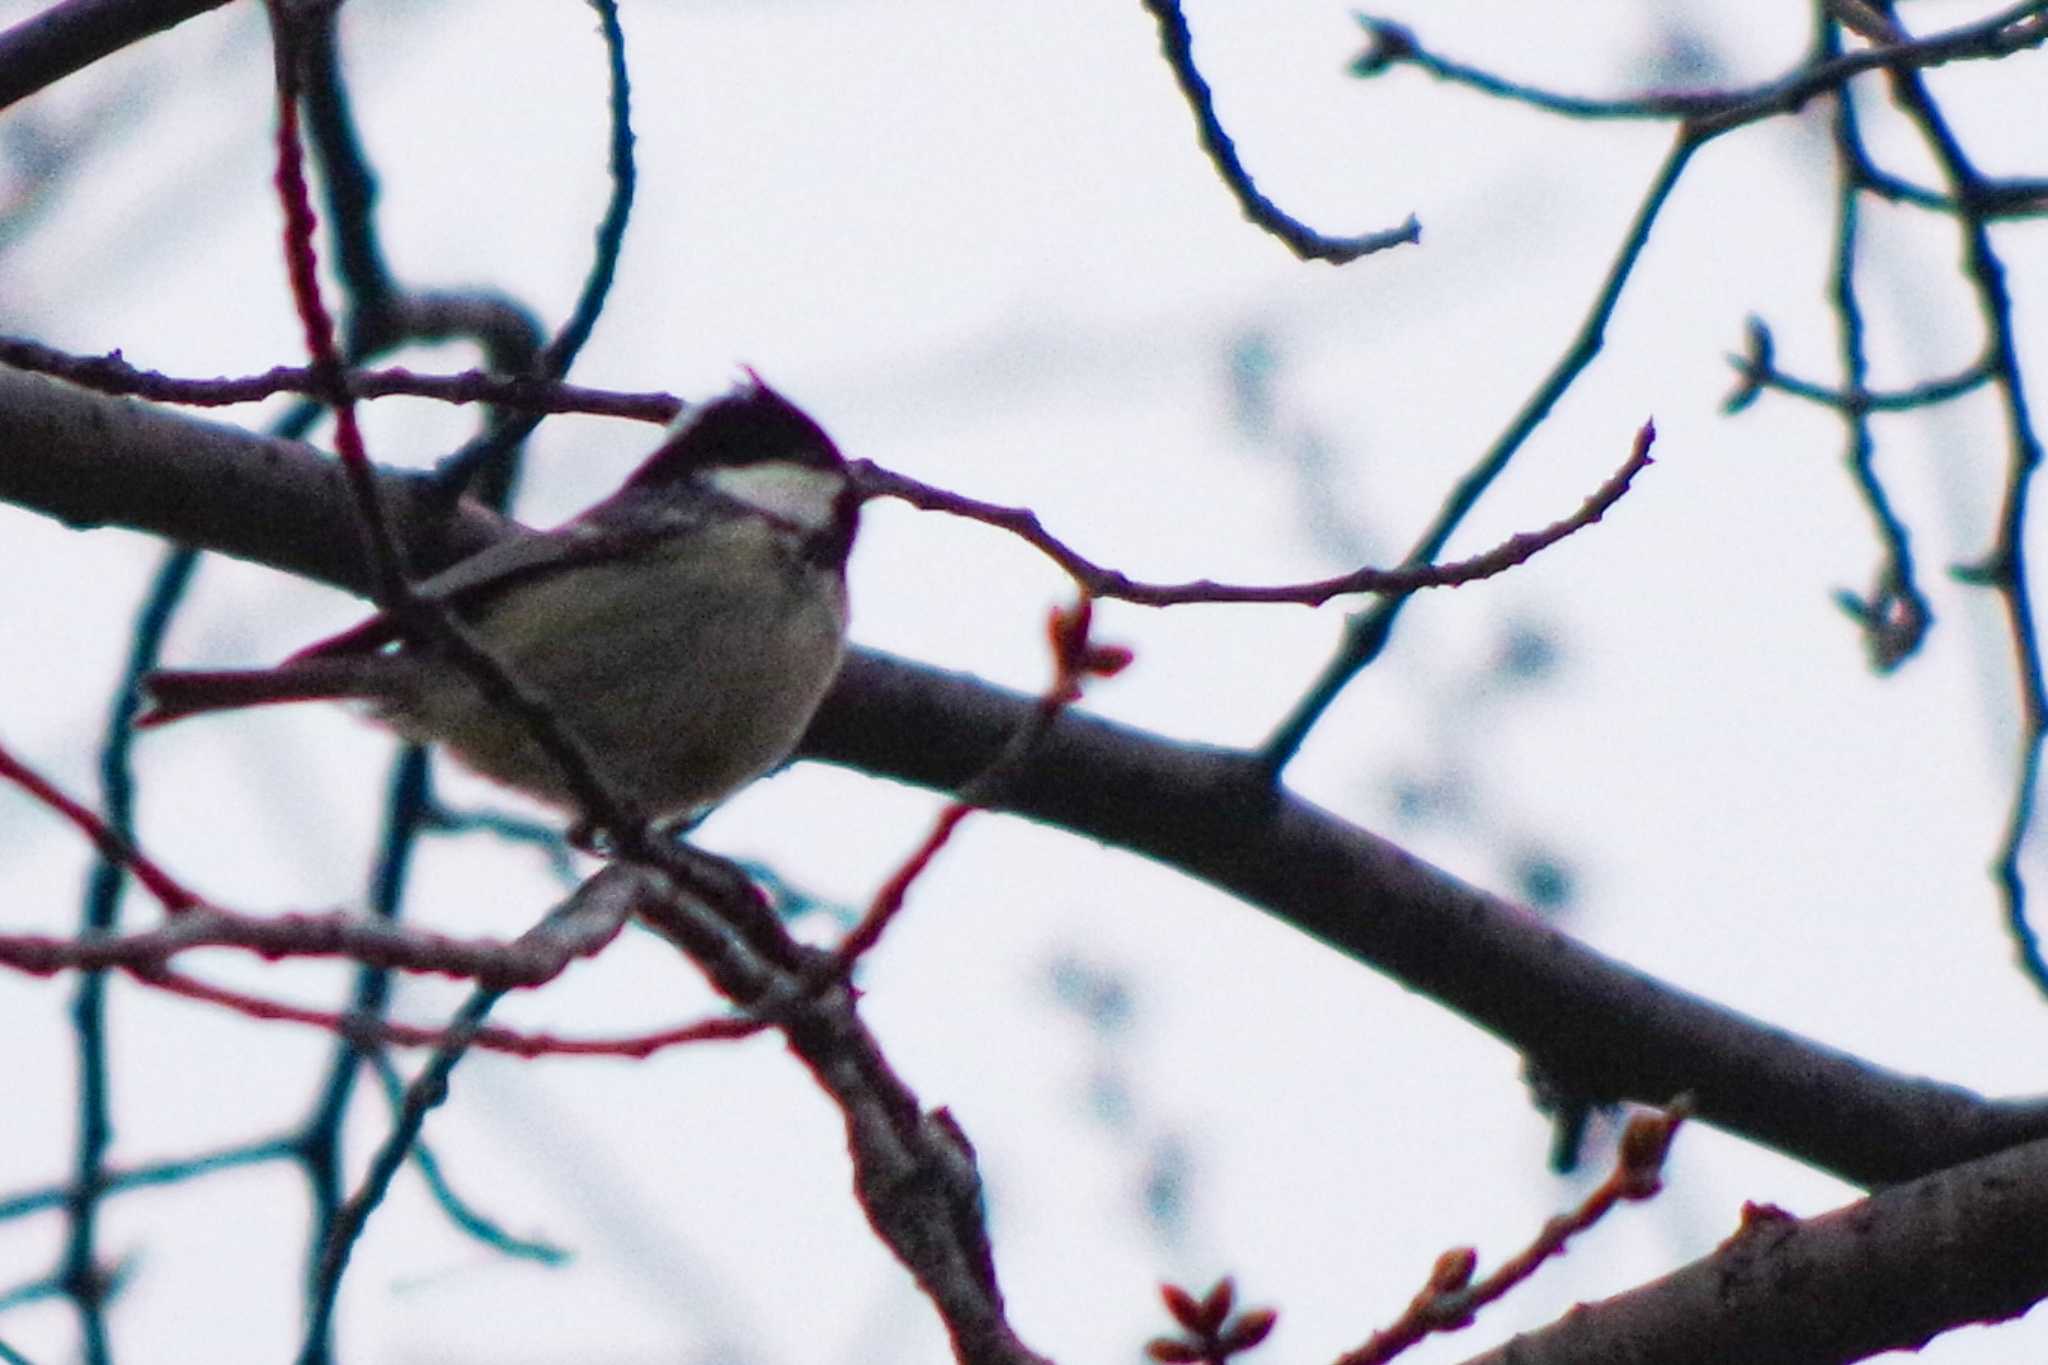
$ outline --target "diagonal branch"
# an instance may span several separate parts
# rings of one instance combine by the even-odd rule
[[[1413,214],[1399,227],[1353,236],[1334,237],[1321,233],[1286,212],[1257,187],[1215,111],[1213,93],[1195,63],[1192,50],[1192,36],[1178,0],[1142,0],[1158,26],[1163,55],[1194,117],[1203,149],[1249,221],[1279,239],[1300,258],[1342,265],[1368,254],[1420,241],[1421,226]]]
[[[1504,430],[1454,486],[1431,521],[1417,537],[1402,565],[1411,567],[1429,563],[1439,555],[1465,519],[1605,347],[1607,329],[1657,221],[1699,143],[1681,131],[1657,169],[1601,285],[1571,341]],[[1270,774],[1282,772],[1331,705],[1355,677],[1379,658],[1410,595],[1396,592],[1350,618],[1336,652],[1295,707],[1263,745],[1261,759]]]
[[[1129,849],[1212,883],[1435,1000],[1540,1061],[1580,1094],[1655,1102],[1691,1090],[1701,1119],[1863,1184],[1907,1179],[2048,1133],[2048,1103],[1991,1102],[1964,1089],[1897,1074],[1711,1003],[1614,961],[1385,840],[1264,783],[1251,756],[1175,741],[1072,711],[1055,723],[1003,791],[998,807]],[[0,370],[0,498],[81,524],[129,523],[362,592],[336,471],[315,451]],[[1025,721],[1034,700],[965,677],[863,650],[853,656],[801,750],[809,757],[950,791],[979,774]],[[465,510],[459,542],[471,550],[516,528]],[[223,488],[260,490],[266,515],[218,516]],[[403,538],[409,501],[390,499]],[[137,497],[133,484],[157,490],[158,502]],[[386,491],[407,486],[400,476],[383,474]]]
[[[64,77],[84,69],[116,51],[227,3],[223,0],[66,0],[0,33],[0,110]]]
[[[1395,569],[1362,568],[1320,580],[1290,584],[1238,584],[1204,579],[1173,583],[1143,581],[1090,560],[1047,531],[1029,508],[1003,506],[958,495],[861,460],[852,464],[853,479],[866,497],[896,497],[920,508],[967,517],[1002,529],[1030,544],[1067,571],[1088,596],[1160,607],[1192,603],[1249,603],[1321,605],[1337,597],[1364,593],[1405,594],[1424,588],[1458,586],[1504,573],[1597,522],[1627,493],[1634,478],[1650,465],[1655,426],[1647,422],[1638,431],[1627,461],[1570,515],[1536,531],[1519,533],[1482,554],[1451,562],[1410,561]]]
[[[2048,1239],[2039,1234],[2048,1213],[2048,1143],[2036,1142],[1890,1189],[1805,1221],[1771,1205],[1746,1204],[1738,1229],[1710,1255],[1658,1280],[1601,1302],[1576,1306],[1565,1318],[1468,1361],[1465,1365],[1564,1365],[1623,1359],[1642,1365],[1718,1365],[1722,1362],[1847,1362],[1894,1350],[1916,1351],[1934,1335],[1963,1324],[2004,1321],[2019,1316],[2048,1293]]]

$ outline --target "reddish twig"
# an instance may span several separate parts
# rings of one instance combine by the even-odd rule
[[[306,183],[298,127],[301,36],[288,0],[267,0],[273,32],[279,110],[275,181],[285,216],[284,245],[288,273],[316,378],[326,386],[322,396],[337,414],[336,447],[366,541],[376,599],[408,629],[424,634],[476,682],[488,702],[510,713],[558,766],[586,824],[609,830],[623,851],[631,851],[632,833],[645,822],[618,797],[588,748],[558,720],[548,704],[506,671],[442,608],[421,604],[405,576],[404,565],[359,428],[331,318],[320,295],[313,235],[316,221]]]
[[[1054,607],[1048,622],[1048,638],[1054,661],[1054,677],[1024,726],[1020,727],[984,770],[961,789],[961,795],[944,808],[924,840],[877,891],[861,921],[845,937],[833,953],[823,980],[843,980],[860,956],[872,948],[901,909],[910,889],[968,816],[989,804],[1062,711],[1081,697],[1084,679],[1114,676],[1130,664],[1133,655],[1125,647],[1093,643],[1090,636],[1093,620],[1093,600],[1084,593],[1071,611]]]
[[[334,381],[310,366],[277,366],[256,375],[206,378],[179,377],[132,365],[119,349],[102,355],[77,355],[22,337],[0,337],[0,362],[23,371],[46,374],[98,392],[197,407],[213,407],[255,403],[284,393],[328,398]],[[609,416],[655,423],[668,423],[684,408],[682,401],[664,392],[621,393],[523,375],[501,375],[475,369],[447,374],[422,374],[404,367],[345,370],[340,380],[350,398],[359,400],[398,396],[420,397],[458,405],[478,403],[535,412]]]
[[[1047,531],[1034,511],[967,498],[863,461],[853,462],[854,479],[865,497],[894,497],[922,509],[958,515],[998,527],[1028,542],[1068,572],[1089,596],[1160,607],[1190,603],[1291,603],[1316,606],[1338,596],[1362,593],[1403,594],[1426,588],[1457,586],[1500,574],[1598,521],[1627,492],[1634,478],[1652,463],[1650,452],[1656,436],[1654,422],[1646,422],[1637,434],[1628,460],[1570,516],[1538,531],[1516,534],[1492,549],[1466,560],[1394,569],[1363,568],[1329,578],[1288,585],[1239,585],[1203,579],[1177,583],[1145,582],[1093,562]]]
[[[1481,1281],[1472,1281],[1478,1258],[1471,1247],[1455,1248],[1439,1257],[1423,1289],[1394,1323],[1374,1335],[1365,1345],[1338,1358],[1337,1365],[1382,1365],[1432,1334],[1459,1330],[1470,1325],[1479,1311],[1531,1277],[1543,1261],[1561,1253],[1570,1238],[1599,1221],[1619,1203],[1646,1200],[1661,1190],[1661,1169],[1676,1129],[1691,1112],[1690,1097],[1680,1096],[1662,1109],[1637,1112],[1627,1123],[1611,1174],[1573,1210],[1550,1220],[1530,1244]]]
[[[0,777],[11,782],[82,831],[108,862],[129,870],[169,914],[178,915],[202,904],[201,898],[180,883],[92,811],[76,801],[0,746]]]
[[[202,982],[171,970],[132,973],[138,981],[168,993],[217,1006],[258,1020],[309,1025],[359,1043],[414,1047],[439,1047],[451,1037],[448,1028],[419,1026],[342,1011],[313,1009],[282,1003]],[[618,1038],[577,1038],[488,1026],[476,1030],[471,1041],[475,1047],[528,1059],[552,1056],[603,1056],[642,1060],[668,1048],[697,1042],[738,1040],[763,1032],[766,1026],[752,1020],[731,1017],[700,1021],[660,1031]]]
[[[14,783],[80,829],[106,857],[132,872],[174,917],[151,929],[103,937],[67,938],[28,934],[0,935],[0,965],[41,977],[68,970],[120,970],[149,986],[263,1020],[303,1023],[359,1041],[408,1046],[436,1046],[447,1040],[448,1030],[396,1023],[346,1012],[293,1006],[198,981],[168,966],[181,953],[202,948],[238,948],[268,959],[342,957],[371,966],[469,979],[493,991],[536,988],[552,980],[577,959],[594,955],[614,939],[633,908],[638,883],[600,873],[534,929],[511,941],[455,938],[356,914],[299,912],[255,917],[207,904],[108,827],[104,821],[0,747],[0,778]],[[675,1045],[750,1037],[768,1027],[758,1020],[718,1017],[649,1033],[616,1038],[580,1039],[486,1027],[477,1036],[478,1046],[522,1057],[585,1055],[643,1058]]]
[[[1147,582],[1094,562],[1048,531],[1033,510],[984,501],[946,490],[865,460],[852,462],[852,474],[864,498],[892,497],[919,508],[976,520],[1014,534],[1064,568],[1090,596],[1162,607],[1191,602],[1264,603],[1319,605],[1335,597],[1363,593],[1405,593],[1424,588],[1455,586],[1498,575],[1597,521],[1627,492],[1634,477],[1649,465],[1655,427],[1647,422],[1637,435],[1629,460],[1569,517],[1541,530],[1519,534],[1481,555],[1455,562],[1394,569],[1362,568],[1337,576],[1295,584],[1239,585],[1203,579],[1177,583]],[[612,416],[651,422],[670,422],[686,405],[669,394],[609,392],[526,377],[495,376],[475,370],[449,375],[423,375],[401,368],[329,372],[321,367],[276,367],[260,375],[210,379],[178,378],[130,366],[118,351],[104,356],[77,357],[25,339],[0,337],[0,362],[108,393],[200,406],[253,402],[281,392],[306,393],[334,402],[404,395],[455,403],[483,402],[531,411]]]
[[[771,919],[782,945],[769,954],[730,930],[735,907],[701,899],[702,884],[684,886],[651,867],[621,872],[646,891],[634,911],[645,925],[681,949],[723,995],[778,1031],[843,1117],[856,1197],[875,1232],[913,1276],[944,1322],[958,1359],[991,1365],[1048,1365],[1009,1326],[984,1218],[985,1197],[971,1142],[945,1109],[927,1111],[893,1068],[859,1014],[852,988],[826,980],[829,955],[799,946]],[[742,916],[751,916],[759,890],[739,877],[730,890]]]
[[[284,218],[283,245],[287,274],[319,397],[335,412],[335,444],[367,538],[379,602],[398,602],[403,592],[403,564],[382,502],[345,377],[346,369],[320,288],[314,235],[318,219],[312,207],[299,131],[301,69],[299,32],[286,0],[267,0],[275,47],[274,64],[278,102],[275,184]]]
[[[806,972],[795,997],[812,1002],[825,990],[844,981],[862,955],[874,947],[905,904],[909,891],[968,816],[985,807],[1062,710],[1080,697],[1084,678],[1113,676],[1132,661],[1129,649],[1091,642],[1092,602],[1083,595],[1072,610],[1053,609],[1047,633],[1054,658],[1054,678],[1028,718],[982,772],[962,788],[960,797],[946,805],[921,843],[876,892],[863,916],[830,954]],[[683,915],[661,914],[649,924],[672,939],[702,965],[700,954],[714,950],[714,940]],[[786,1020],[793,1008],[789,1000],[770,991],[747,1003],[756,1010],[757,1027]],[[718,898],[728,911],[736,908],[732,898],[759,894],[752,884],[728,888],[730,895]],[[707,1020],[696,1027],[709,1027],[721,1020]]]
[[[104,938],[66,939],[35,935],[0,935],[0,964],[38,976],[66,970],[121,970],[147,985],[260,1019],[308,1024],[356,1040],[408,1046],[438,1046],[447,1030],[388,1022],[346,1012],[292,1006],[201,982],[167,966],[177,955],[196,948],[241,948],[271,959],[339,956],[371,966],[475,980],[489,990],[532,989],[552,981],[576,958],[591,956],[611,941],[624,921],[623,909],[602,911],[604,918],[573,935],[530,933],[514,941],[460,940],[357,915],[297,913],[257,918],[200,904],[155,929]],[[599,1055],[641,1058],[682,1043],[752,1036],[765,1026],[749,1019],[716,1018],[645,1034],[605,1039],[580,1039],[486,1028],[479,1037],[482,1046],[520,1056]]]

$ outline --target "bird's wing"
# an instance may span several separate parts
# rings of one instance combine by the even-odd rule
[[[528,532],[496,543],[413,586],[414,595],[424,602],[440,604],[466,616],[509,586],[596,559],[632,554],[636,548],[630,540],[604,528],[571,524],[550,533]],[[295,652],[286,662],[340,655],[374,652],[403,637],[403,629],[389,612],[379,612],[354,626]]]

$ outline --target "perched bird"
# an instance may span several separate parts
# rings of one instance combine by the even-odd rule
[[[503,541],[417,585],[416,596],[449,610],[499,666],[541,700],[637,813],[663,823],[691,817],[784,760],[801,735],[841,664],[847,615],[844,569],[857,527],[859,502],[838,449],[814,420],[749,372],[748,383],[685,414],[619,490],[558,528]],[[520,719],[486,700],[473,676],[431,643],[408,638],[390,615],[381,613],[266,670],[155,671],[141,681],[148,707],[136,723],[147,728],[199,713],[306,700],[364,701],[371,716],[410,740],[441,744],[474,771],[559,806],[577,806],[562,770]]]

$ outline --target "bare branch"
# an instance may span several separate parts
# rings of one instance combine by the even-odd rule
[[[1538,531],[1519,534],[1478,556],[1446,563],[1412,563],[1396,569],[1363,568],[1325,579],[1295,584],[1267,585],[1228,584],[1206,579],[1177,583],[1144,582],[1090,560],[1047,531],[1029,508],[1000,506],[954,494],[861,460],[853,465],[854,479],[866,497],[896,497],[920,508],[961,516],[1003,529],[1034,546],[1069,573],[1089,596],[1159,607],[1196,603],[1250,603],[1320,605],[1338,596],[1365,593],[1407,593],[1427,588],[1460,586],[1502,573],[1596,522],[1626,494],[1634,478],[1652,463],[1650,452],[1656,432],[1647,422],[1638,432],[1627,461],[1570,516]]]
[[[1531,1278],[1548,1259],[1563,1255],[1571,1239],[1601,1221],[1621,1203],[1646,1201],[1660,1191],[1662,1166],[1675,1132],[1691,1109],[1683,1097],[1659,1111],[1648,1111],[1631,1116],[1610,1174],[1573,1209],[1548,1221],[1531,1242],[1484,1278],[1473,1281],[1478,1255],[1470,1248],[1457,1248],[1441,1255],[1423,1287],[1398,1320],[1376,1334],[1361,1347],[1338,1358],[1337,1365],[1383,1365],[1433,1334],[1460,1330],[1473,1324],[1478,1310],[1497,1302]]]
[[[0,110],[27,96],[130,45],[222,5],[228,0],[61,0],[47,10],[0,33]]]
[[[2048,1133],[2048,1103],[1991,1102],[1962,1089],[1893,1073],[1703,1000],[1597,954],[1510,903],[1477,890],[1389,842],[1269,786],[1251,755],[1178,743],[1070,710],[1055,723],[1004,791],[998,807],[1128,848],[1220,886],[1350,956],[1398,979],[1539,1059],[1579,1094],[1654,1102],[1691,1090],[1702,1119],[1859,1182],[1899,1181]],[[344,550],[347,507],[331,464],[309,449],[0,370],[0,498],[78,522],[131,524],[362,592],[363,564]],[[948,791],[970,782],[1022,726],[1034,702],[977,680],[859,650],[853,655],[800,751],[807,756]],[[456,542],[472,550],[519,529],[486,513],[465,514]],[[243,488],[263,513],[219,516],[223,491]]]
[[[851,462],[851,473],[864,498],[893,497],[920,508],[980,521],[1024,540],[1059,565],[1091,596],[1158,607],[1195,603],[1323,604],[1335,597],[1363,593],[1405,593],[1427,588],[1459,586],[1503,573],[1600,520],[1628,491],[1635,477],[1649,466],[1655,428],[1646,424],[1639,432],[1627,461],[1571,515],[1545,528],[1516,535],[1490,550],[1460,561],[1415,564],[1395,569],[1362,568],[1324,579],[1294,584],[1245,585],[1199,580],[1177,583],[1146,582],[1091,560],[1048,531],[1029,508],[1002,506],[945,490],[864,460]],[[426,376],[395,370],[347,372],[342,382],[352,398],[407,394],[458,403],[484,402],[542,412],[576,412],[667,422],[684,404],[667,394],[621,394],[534,379],[489,376],[476,371],[458,375]],[[76,357],[25,339],[0,338],[0,362],[67,379],[98,391],[194,405],[221,405],[251,401],[280,392],[324,393],[323,382],[311,368],[278,367],[262,375],[219,379],[179,379],[129,366],[118,356]]]
[[[1203,150],[1249,221],[1281,240],[1300,258],[1341,264],[1399,245],[1420,242],[1421,225],[1413,214],[1399,227],[1356,236],[1333,237],[1320,233],[1284,211],[1256,186],[1215,111],[1213,95],[1193,58],[1191,34],[1178,0],[1142,0],[1158,26],[1162,53],[1195,117]]]
[[[1723,1362],[1848,1362],[1892,1350],[1915,1350],[1957,1324],[2009,1321],[2048,1295],[2048,1239],[2039,1234],[2048,1219],[2048,1142],[2036,1142],[1895,1187],[1807,1221],[1769,1205],[1746,1205],[1739,1229],[1711,1255],[1659,1280],[1605,1301],[1576,1306],[1566,1318],[1470,1360],[1466,1365],[1563,1365],[1622,1358],[1641,1365],[1719,1365]]]
[[[875,1233],[912,1274],[945,1323],[957,1359],[965,1365],[1049,1365],[1020,1339],[1008,1323],[987,1232],[981,1180],[967,1136],[944,1108],[927,1112],[893,1069],[859,1014],[853,989],[840,982],[818,989],[829,977],[831,956],[801,947],[787,966],[759,956],[728,931],[735,907],[703,898],[645,866],[632,873],[648,891],[637,907],[642,922],[682,950],[731,1001],[777,1027],[793,1053],[842,1113],[857,1197]],[[758,889],[740,884],[735,893],[758,898]]]
[[[1417,536],[1403,562],[1404,566],[1426,565],[1439,555],[1459,526],[1604,348],[1607,328],[1661,214],[1698,144],[1681,132],[1657,168],[1600,287],[1572,339],[1499,436],[1453,486],[1437,513]],[[1339,694],[1385,649],[1409,595],[1397,592],[1350,618],[1336,652],[1293,709],[1261,746],[1261,762],[1269,773],[1281,774]]]
[[[350,368],[344,376],[345,391],[355,400],[409,395],[458,405],[481,403],[539,413],[575,413],[628,418],[653,423],[668,423],[684,408],[680,400],[665,393],[624,393],[578,386],[532,376],[499,374],[476,369],[450,374],[421,374],[401,366],[381,369]],[[95,356],[72,355],[24,337],[0,337],[0,362],[24,371],[50,375],[108,395],[130,396],[186,406],[213,407],[254,403],[281,394],[320,395],[325,382],[309,367],[278,366],[257,375],[205,378],[177,377],[131,365],[119,351]]]
[[[1961,60],[1993,59],[2048,42],[2048,25],[2037,17],[2048,10],[2048,0],[2025,0],[1987,17],[1916,41],[1898,38],[1869,48],[1804,63],[1781,77],[1758,85],[1729,90],[1655,91],[1632,97],[1592,98],[1543,89],[1432,52],[1404,25],[1367,15],[1357,16],[1368,35],[1368,47],[1352,64],[1353,75],[1372,78],[1401,65],[1412,65],[1435,78],[1496,98],[1579,120],[1620,119],[1683,121],[1701,141],[1765,118],[1796,111],[1817,96],[1839,88],[1856,76],[1872,71],[1911,71]]]

